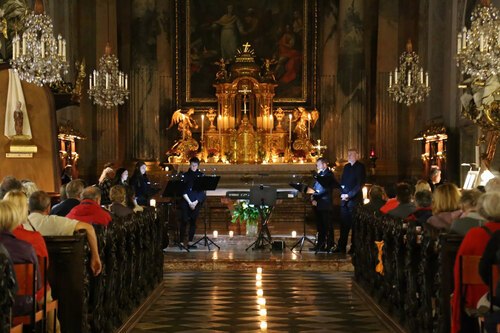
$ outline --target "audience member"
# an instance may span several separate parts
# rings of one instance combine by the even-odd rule
[[[369,199],[370,199],[369,203],[365,204],[364,207],[369,211],[375,213],[380,213],[380,209],[386,202],[387,196],[383,187],[377,185],[373,185],[370,189],[368,195]]]
[[[422,191],[428,191],[432,192],[431,187],[427,181],[425,180],[418,180],[415,186],[415,193]]]
[[[107,226],[112,219],[109,213],[104,209],[100,206],[101,202],[101,193],[98,187],[92,186],[84,188],[81,194],[82,201],[76,206],[72,208],[70,212],[65,216],[70,219],[74,219],[79,221]]]
[[[399,203],[396,197],[396,184],[392,184],[387,187],[386,186],[387,192],[386,191],[388,198],[386,202],[380,209],[380,211],[384,214],[386,214],[391,210],[395,208],[399,205]]]
[[[404,219],[409,215],[416,211],[417,207],[415,205],[412,201],[412,190],[411,186],[407,183],[399,183],[396,188],[396,198],[399,203],[397,207],[387,212],[387,214],[396,218]]]
[[[134,213],[141,212],[144,210],[142,206],[138,205],[137,201],[136,200],[134,188],[130,186],[126,186],[128,187],[125,187],[126,191],[126,206],[132,209]]]
[[[432,209],[433,215],[427,220],[427,224],[430,225],[439,230],[443,230],[448,231],[450,228],[453,221],[459,218],[462,213],[459,203],[460,201],[460,193],[458,187],[452,183],[445,183],[445,184],[438,186],[434,192],[433,197]]]
[[[66,189],[67,183],[65,184],[60,186],[60,191],[59,202],[61,202],[67,199],[68,198],[67,196]]]
[[[126,206],[126,190],[124,186],[120,185],[114,185],[110,190],[110,198],[112,203],[109,208],[111,212],[115,215],[119,217],[124,217],[130,215],[134,213],[133,209]]]
[[[458,233],[463,236],[473,227],[480,226],[484,224],[485,220],[477,211],[477,206],[479,198],[483,194],[478,190],[475,189],[471,190],[463,190],[461,195],[460,202],[460,206],[463,213],[457,220],[453,221],[452,226],[451,224],[450,232]]]
[[[2,200],[6,193],[12,190],[22,190],[22,186],[21,182],[14,177],[12,176],[7,176],[5,177],[4,177],[0,185],[0,200],[1,198]]]
[[[130,185],[135,190],[136,200],[139,205],[145,206],[149,205],[149,199],[151,195],[151,184],[146,173],[146,165],[143,161],[138,161],[135,167],[134,172],[130,180]]]
[[[73,235],[74,231],[81,230],[85,230],[87,234],[87,238],[91,253],[90,265],[93,273],[96,277],[101,271],[101,262],[99,256],[97,241],[96,235],[94,229],[90,224],[55,215],[49,215],[50,209],[50,198],[46,192],[42,191],[37,191],[30,196],[29,201],[29,208],[30,214],[28,217],[28,223],[22,224],[25,229],[39,232],[44,236],[69,236]]]
[[[420,190],[415,193],[416,211],[411,214],[407,217],[407,221],[415,221],[419,226],[423,226],[426,221],[432,216],[432,194],[430,190]]]
[[[491,179],[486,183],[485,187],[485,191],[488,192],[496,191],[500,191],[500,178],[498,177],[496,177]]]
[[[489,289],[486,285],[469,285],[464,296],[459,284],[460,278],[460,264],[461,256],[466,255],[475,255],[479,256],[483,255],[486,245],[490,239],[492,234],[500,230],[500,192],[494,191],[483,194],[478,201],[478,211],[488,222],[481,227],[474,227],[466,234],[461,244],[457,253],[454,268],[454,289],[452,301],[452,333],[465,332],[474,332],[478,331],[477,320],[469,317],[465,314],[465,318],[461,318],[461,313],[460,308],[462,299],[465,300],[464,308],[476,308],[478,301]],[[464,323],[464,328],[460,325]]]
[[[21,179],[22,189],[22,190],[28,198],[32,193],[33,193],[39,190],[36,184],[32,181],[27,179],[23,179],[22,181]]]
[[[500,231],[496,231],[491,237],[491,238],[487,244],[479,264],[479,272],[485,285],[490,285],[492,278],[492,273],[494,269],[500,265]],[[500,324],[500,283],[497,281],[497,285],[493,286],[494,295],[492,296],[489,292],[483,295],[478,302],[477,307],[480,308],[484,306],[488,312],[493,302],[493,312],[485,314],[484,329],[489,333],[497,333],[497,325]]]
[[[436,166],[432,166],[431,169],[428,182],[432,192],[434,192],[437,187],[442,184],[442,181],[441,172],[440,168]]]
[[[114,170],[110,167],[105,167],[99,179],[99,181],[98,186],[101,192],[101,200],[103,205],[107,205],[110,204],[109,191],[112,185],[112,180],[114,179],[115,175],[115,174]]]
[[[66,184],[66,194],[67,198],[58,204],[53,206],[51,210],[50,215],[66,216],[74,207],[80,204],[81,194],[84,188],[84,184],[82,180],[78,179],[75,179]]]
[[[117,185],[128,186],[128,176],[129,174],[127,169],[125,168],[120,168],[118,169],[117,170],[115,176],[112,182],[112,185]]]

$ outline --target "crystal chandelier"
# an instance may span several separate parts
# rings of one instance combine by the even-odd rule
[[[461,67],[462,74],[470,75],[472,78],[485,82],[489,76],[499,74],[500,72],[500,25],[499,10],[495,7],[487,0],[483,0],[476,6],[471,15],[471,29],[463,28],[462,32],[458,34],[457,41],[457,66]]]
[[[406,51],[401,54],[399,61],[399,67],[395,69],[394,74],[391,72],[389,76],[389,86],[388,91],[395,101],[399,103],[403,103],[408,106],[415,103],[423,101],[428,95],[430,91],[429,82],[429,76],[426,71],[424,81],[424,73],[422,68],[419,64],[419,57],[412,49],[412,44],[409,39],[406,45]]]
[[[95,101],[93,103],[109,109],[123,104],[128,97],[128,76],[118,69],[118,59],[111,51],[111,47],[109,41],[109,26],[110,22],[109,15],[109,0],[107,2],[107,26],[108,41],[105,48],[105,54],[99,59],[98,71],[94,70],[93,73],[89,77],[89,88],[88,92],[90,97]]]
[[[44,13],[44,9],[41,0],[36,0],[34,10],[25,19],[23,27],[23,32],[21,36],[16,34],[12,41],[12,55],[11,65],[18,73],[20,79],[40,86],[62,80],[61,75],[61,71],[67,74],[68,65],[66,61],[66,41],[59,34],[56,40],[53,35],[53,27],[51,18]]]
[[[89,88],[88,92],[91,98],[93,98],[95,104],[108,108],[108,109],[123,104],[128,97],[128,76],[118,70],[118,59],[115,55],[111,53],[111,47],[108,41],[105,50],[105,54],[100,58],[98,70],[94,70],[93,73],[89,77]]]

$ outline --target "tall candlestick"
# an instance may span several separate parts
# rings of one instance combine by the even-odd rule
[[[201,119],[202,117],[201,126],[202,124],[201,129],[201,138],[203,141],[204,127],[204,114],[202,114]]]
[[[398,72],[397,67],[394,74],[395,84],[399,83],[398,82]]]
[[[407,85],[410,86],[411,86],[411,71],[408,71],[408,76],[407,74],[408,78],[408,82]]]
[[[289,142],[291,142],[292,138],[292,114],[289,114]]]
[[[389,79],[389,87],[392,87],[392,72],[390,72]]]
[[[311,116],[312,115],[308,114],[308,138],[310,141],[311,137],[311,125],[310,127],[311,120]]]
[[[429,76],[427,72],[425,75],[425,83],[426,87],[429,87]]]

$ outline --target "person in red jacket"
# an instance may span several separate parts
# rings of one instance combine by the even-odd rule
[[[485,193],[478,199],[479,214],[489,221],[481,227],[475,227],[469,230],[463,240],[457,253],[454,268],[454,289],[452,301],[452,333],[465,332],[474,332],[478,331],[477,319],[468,317],[464,314],[465,318],[462,322],[460,307],[461,305],[462,291],[459,286],[460,276],[460,258],[464,255],[473,255],[482,256],[484,252],[485,248],[493,233],[500,230],[500,192]],[[465,308],[476,308],[478,300],[488,291],[488,285],[471,285],[467,287],[465,297]]]
[[[104,209],[100,206],[101,198],[101,193],[99,188],[93,186],[89,186],[84,189],[81,195],[82,200],[79,205],[75,206],[69,213],[66,217],[72,219],[93,224],[98,224],[102,225],[107,226],[112,219],[109,213]]]

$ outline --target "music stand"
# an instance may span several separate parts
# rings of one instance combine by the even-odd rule
[[[180,195],[181,196],[185,189],[186,184],[182,180],[178,179],[172,179],[168,181],[168,182],[162,194],[162,197],[172,198],[173,200],[174,217],[176,218],[177,210],[177,201]],[[177,242],[173,244],[178,246],[180,250],[184,249],[188,252],[190,252],[188,248],[181,244],[181,240],[179,238],[179,224],[177,220],[176,237]],[[167,217],[170,224],[170,210],[168,210]]]
[[[272,241],[270,232],[267,225],[272,213],[272,211],[277,199],[277,189],[269,186],[259,185],[261,186],[252,187],[250,190],[250,198],[249,203],[257,207],[261,218],[261,223],[258,235],[256,240],[246,248],[246,251],[253,246],[253,250],[263,248],[267,245],[272,245]],[[265,209],[266,206],[270,208],[267,212]]]
[[[303,225],[303,236],[291,247],[291,251],[294,251],[295,248],[299,246],[300,243],[299,254],[302,251],[304,244],[306,241],[310,243],[314,246],[316,246],[315,245],[314,241],[307,236],[306,231],[306,224],[307,206],[308,205],[304,204]],[[314,189],[303,183],[289,183],[290,186],[295,189],[301,193],[307,194],[314,193]],[[305,200],[307,200],[307,197],[305,197]]]
[[[218,183],[220,179],[220,176],[209,175],[211,176],[201,176],[194,179],[193,187],[193,191],[211,191],[216,190]],[[211,239],[207,235],[207,205],[205,205],[204,228],[204,236],[192,244],[195,245],[204,240],[204,246],[208,247],[209,252],[210,250],[210,244],[215,245],[220,251],[220,247]]]

